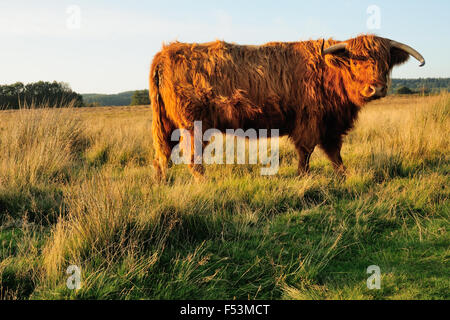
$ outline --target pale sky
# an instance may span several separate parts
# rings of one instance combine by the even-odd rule
[[[450,20],[450,0],[408,1],[398,0],[290,1],[234,0],[224,1],[203,0],[191,1],[140,1],[134,0],[120,1],[110,0],[86,1],[44,0],[38,1],[0,0],[0,84],[7,84],[19,81],[26,83],[42,80],[67,82],[78,93],[116,93],[128,90],[148,88],[148,74],[151,61],[163,42],[177,41],[192,42],[205,42],[217,39],[244,44],[260,44],[271,41],[296,41],[332,37],[339,40],[344,40],[363,33],[372,33],[409,44],[423,54],[427,62],[424,68],[418,68],[418,62],[413,59],[393,72],[393,78],[450,77],[449,42]]]

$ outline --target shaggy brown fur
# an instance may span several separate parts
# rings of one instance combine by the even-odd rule
[[[268,129],[280,129],[280,135],[288,135],[295,145],[299,158],[298,171],[302,173],[308,170],[310,156],[316,146],[321,146],[338,172],[344,170],[340,153],[343,137],[352,127],[361,107],[373,98],[367,93],[370,85],[387,87],[390,72],[394,65],[405,62],[410,55],[400,49],[390,49],[390,40],[372,35],[364,35],[346,41],[348,49],[323,56],[322,50],[339,42],[331,39],[288,43],[276,42],[258,46],[237,45],[219,41],[203,44],[172,43],[163,47],[153,60],[150,76],[150,95],[153,111],[153,124],[152,129],[156,154],[154,164],[159,176],[164,176],[174,143],[169,140],[174,129],[181,128],[189,130],[193,139],[193,122],[201,120],[203,125],[202,129],[216,128],[220,130],[241,128]],[[203,166],[190,164],[194,175],[203,173]]]

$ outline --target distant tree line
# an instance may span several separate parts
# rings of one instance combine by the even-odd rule
[[[84,101],[88,104],[103,106],[114,106],[137,105],[150,105],[149,96],[149,91],[146,89],[144,90],[128,91],[116,94],[83,94]]]
[[[61,82],[48,82],[40,81],[34,83],[24,84],[20,82],[8,85],[0,85],[0,107],[8,109],[17,109],[24,106],[45,107],[63,107],[71,103],[75,107],[79,107],[83,106],[83,96],[73,91],[67,83]]]
[[[450,78],[419,78],[417,79],[392,79],[392,81],[389,93],[406,94],[420,93],[421,94],[437,93],[441,91],[450,91]]]
[[[131,98],[131,102],[130,105],[148,105],[150,104],[149,95],[149,90],[138,90],[134,92]]]
[[[132,97],[135,91],[128,91],[115,94],[83,94],[83,99],[85,103],[89,105],[110,106],[121,106],[130,105],[131,101],[131,97]]]
[[[397,94],[411,94],[416,93],[408,87],[404,86],[402,86],[396,89],[396,91]]]
[[[85,94],[81,95],[73,91],[68,84],[61,82],[50,82],[38,81],[40,82],[25,84],[19,82],[9,85],[0,85],[0,108],[7,108],[12,109],[27,105],[42,106],[63,106],[73,101],[75,107],[88,106],[113,106],[136,105],[149,105],[149,90],[144,90],[128,91],[116,94]],[[412,94],[416,93],[423,94],[437,93],[443,90],[450,91],[450,78],[420,78],[416,79],[392,79],[389,94]]]

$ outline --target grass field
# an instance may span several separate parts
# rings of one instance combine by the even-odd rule
[[[324,155],[318,149],[313,155],[310,175],[296,177],[296,154],[292,145],[283,137],[280,142],[280,170],[276,176],[260,176],[258,165],[214,165],[207,168],[207,180],[197,183],[183,165],[170,168],[168,183],[155,183],[152,166],[151,115],[149,107],[108,107],[77,109],[41,109],[0,112],[0,298],[7,299],[358,299],[450,299],[449,235],[450,94],[427,97],[388,97],[368,105],[361,114],[355,129],[346,138],[342,154],[349,173],[345,179],[336,176]],[[66,268],[73,263],[81,268],[81,290],[68,290]],[[381,290],[369,290],[366,285],[368,265],[378,265],[381,270]]]

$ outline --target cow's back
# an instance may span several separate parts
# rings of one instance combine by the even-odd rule
[[[169,107],[168,113],[174,118],[182,116],[185,122],[200,120],[210,122],[210,126],[220,127],[275,127],[286,126],[286,120],[291,118],[295,103],[292,94],[298,73],[298,56],[290,43],[273,43],[260,46],[244,46],[217,41],[212,43],[198,44],[189,44],[177,42],[164,46],[154,63],[159,64],[163,74],[162,79],[164,90],[162,90],[163,99],[170,101],[175,105]]]

